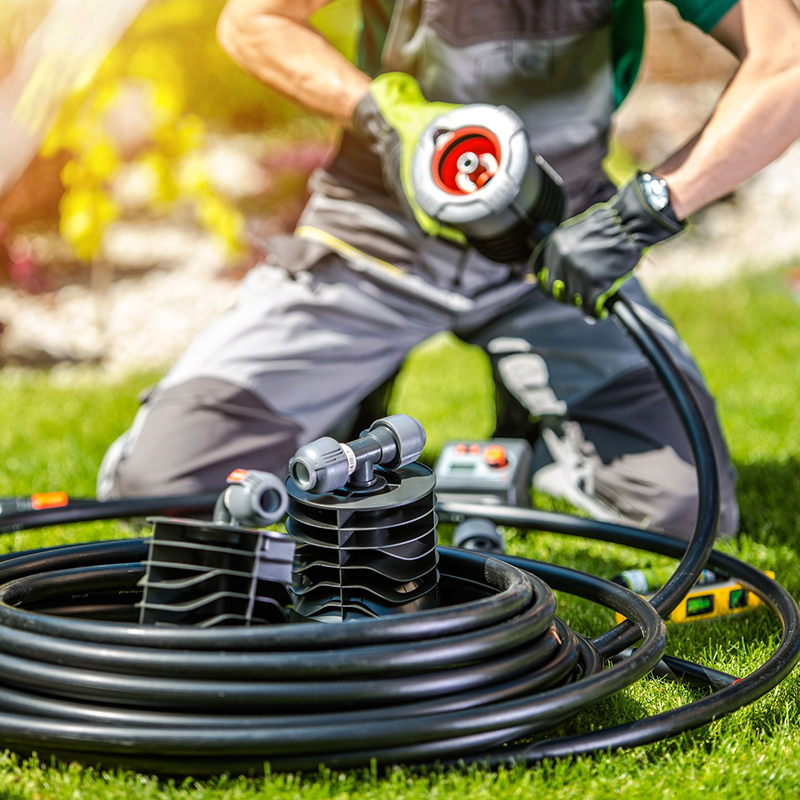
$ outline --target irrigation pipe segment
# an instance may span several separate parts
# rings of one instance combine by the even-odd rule
[[[685,378],[631,304],[622,296],[613,305],[613,314],[652,363],[683,421],[697,463],[699,508],[694,534],[689,544],[631,527],[526,509],[439,503],[438,514],[453,521],[477,514],[506,525],[608,541],[680,559],[676,572],[650,603],[609,581],[562,566],[509,556],[493,557],[441,547],[442,594],[465,601],[422,612],[342,624],[300,624],[208,629],[138,626],[134,605],[147,551],[147,539],[80,544],[13,553],[0,558],[0,743],[15,750],[158,773],[204,775],[226,772],[262,772],[265,761],[275,770],[357,767],[369,764],[479,763],[494,766],[639,746],[704,725],[763,696],[790,673],[800,656],[800,610],[788,592],[758,569],[713,549],[719,513],[718,469],[706,426]],[[782,639],[772,658],[742,679],[664,654],[667,633],[663,621],[684,597],[706,564],[748,586],[775,612],[783,625]],[[665,664],[675,675],[715,691],[680,708],[593,733],[500,747],[553,728],[588,706],[618,692]],[[0,517],[1,534],[63,523],[160,513],[194,513],[211,509],[213,495],[91,503]],[[553,588],[617,610],[631,620],[589,641],[558,620]],[[640,639],[641,644],[623,659],[618,656]]]

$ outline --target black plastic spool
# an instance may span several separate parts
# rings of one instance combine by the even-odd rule
[[[139,584],[144,592],[139,604],[141,624],[160,625],[192,625],[203,628],[224,625],[247,625],[285,622],[295,546],[289,537],[272,531],[253,530],[237,526],[165,517],[150,519],[154,526],[143,577]]]
[[[361,491],[347,487],[332,493],[317,495],[303,491],[289,477],[287,487],[290,496],[287,531],[297,542],[293,617],[330,621],[339,621],[404,613],[436,607],[439,603],[439,583],[435,503],[435,477],[428,467],[415,463],[394,471],[376,467],[377,489]]]

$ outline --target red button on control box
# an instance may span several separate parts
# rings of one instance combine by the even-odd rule
[[[491,445],[484,450],[483,455],[483,459],[490,467],[497,468],[501,468],[508,465],[508,460],[505,447],[498,445]]]

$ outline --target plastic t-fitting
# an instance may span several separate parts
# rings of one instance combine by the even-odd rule
[[[374,467],[380,465],[390,469],[397,469],[418,460],[426,441],[425,430],[419,421],[407,415],[392,415],[375,421],[359,438],[348,443],[340,443],[330,437],[323,437],[301,447],[289,462],[289,469],[291,477],[300,489],[315,494],[324,494],[347,486],[358,489],[367,489],[376,484],[377,480],[374,475]]]

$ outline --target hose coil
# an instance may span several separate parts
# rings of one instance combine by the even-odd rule
[[[718,469],[705,423],[686,380],[631,304],[621,297],[612,306],[616,317],[653,364],[684,423],[697,466],[700,499],[695,531],[689,544],[622,525],[516,508],[438,504],[438,516],[456,522],[475,515],[528,530],[550,531],[617,543],[681,559],[675,572],[650,603],[617,584],[561,566],[506,556],[496,559],[472,552],[439,548],[442,608],[333,625],[306,624],[202,629],[145,627],[133,624],[147,546],[146,539],[77,545],[11,554],[0,558],[0,741],[18,751],[162,773],[199,775],[259,771],[267,760],[275,770],[359,766],[371,763],[477,762],[494,766],[639,746],[703,725],[762,697],[789,674],[800,657],[800,609],[785,589],[749,564],[712,550],[719,512]],[[502,747],[523,737],[536,736],[626,687],[667,661],[664,618],[678,605],[706,564],[749,587],[780,617],[784,635],[771,659],[741,680],[679,659],[668,660],[672,669],[716,691],[682,707],[588,734]],[[121,501],[0,517],[0,534],[60,523],[213,507],[214,497]],[[571,593],[625,614],[628,621],[589,641],[558,620],[553,589]],[[632,655],[603,670],[603,663],[641,639]]]

